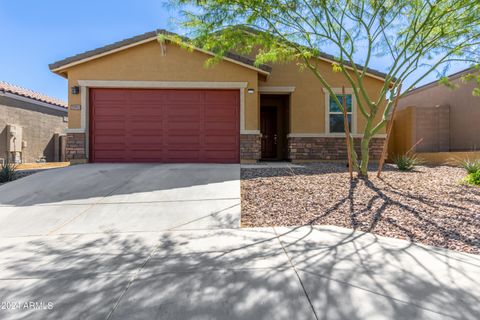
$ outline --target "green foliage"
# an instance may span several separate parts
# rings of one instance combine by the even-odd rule
[[[468,175],[466,179],[466,183],[473,185],[480,186],[480,170],[469,174]]]
[[[458,85],[451,82],[448,77],[444,76],[446,77],[442,77],[439,79],[439,83],[451,89],[457,89],[459,87]]]
[[[474,160],[467,159],[459,161],[459,165],[468,173],[466,174],[470,174],[480,171],[480,160]]]
[[[183,11],[183,26],[192,31],[194,45],[215,53],[211,61],[218,62],[218,58],[231,51],[252,56],[256,64],[277,63],[285,61],[295,61],[300,69],[310,70],[318,81],[320,92],[322,87],[334,97],[333,87],[339,84],[332,84],[319,67],[316,57],[325,56],[332,62],[332,70],[344,76],[345,85],[352,88],[357,102],[358,113],[368,125],[364,128],[362,145],[368,148],[371,138],[385,127],[396,96],[406,93],[431,74],[444,75],[452,62],[480,64],[480,1],[468,0],[412,0],[390,1],[350,0],[170,0],[176,6],[180,6]],[[385,83],[374,95],[369,89],[366,75],[375,58],[380,59],[386,70]],[[365,175],[368,167],[368,152],[362,152],[360,164],[355,150],[351,147],[355,167]],[[326,47],[335,55],[323,55]],[[480,96],[480,81],[478,87],[472,93]],[[402,83],[409,84],[398,91]]]
[[[478,86],[473,89],[472,95],[475,96],[480,96],[480,65],[475,65],[477,66],[472,67],[472,72],[469,73],[461,77],[462,82],[466,83],[472,81],[474,81],[477,85]]]
[[[421,164],[421,162],[419,158],[415,155],[411,154],[405,154],[403,155],[398,155],[394,157],[394,161],[400,171],[409,171],[413,170],[416,166]]]
[[[14,164],[8,163],[0,166],[0,183],[3,183],[15,180],[16,178],[16,165]]]

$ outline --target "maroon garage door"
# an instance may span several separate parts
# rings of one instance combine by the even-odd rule
[[[134,89],[90,89],[90,162],[159,162],[224,163],[239,163],[239,90],[200,90]]]

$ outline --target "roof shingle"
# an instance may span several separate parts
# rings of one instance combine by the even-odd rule
[[[48,96],[38,92],[8,83],[4,81],[0,81],[0,91],[18,95],[35,100],[53,105],[65,108],[66,110],[68,107],[68,103],[60,99]]]

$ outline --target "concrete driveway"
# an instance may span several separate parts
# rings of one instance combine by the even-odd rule
[[[87,165],[41,173],[0,187],[0,223],[0,319],[338,319],[477,319],[480,312],[480,256],[415,245],[407,241],[392,239],[335,227],[258,228],[238,229],[239,207],[239,166]]]
[[[51,170],[40,173],[0,186],[1,227],[0,236],[14,236],[49,235],[67,233],[154,231],[182,229],[239,228],[240,212],[240,165],[176,164],[89,164]]]

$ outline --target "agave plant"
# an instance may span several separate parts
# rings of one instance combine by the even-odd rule
[[[6,163],[8,164],[2,164],[0,167],[0,183],[2,183],[12,181],[16,179],[16,168],[17,168],[16,164],[10,163]]]
[[[459,164],[467,173],[468,174],[472,174],[477,172],[480,171],[480,160],[474,160],[466,159],[460,161]]]
[[[413,170],[416,166],[421,164],[421,160],[414,154],[407,153],[402,155],[398,155],[393,159],[395,163],[400,171],[409,171]]]

